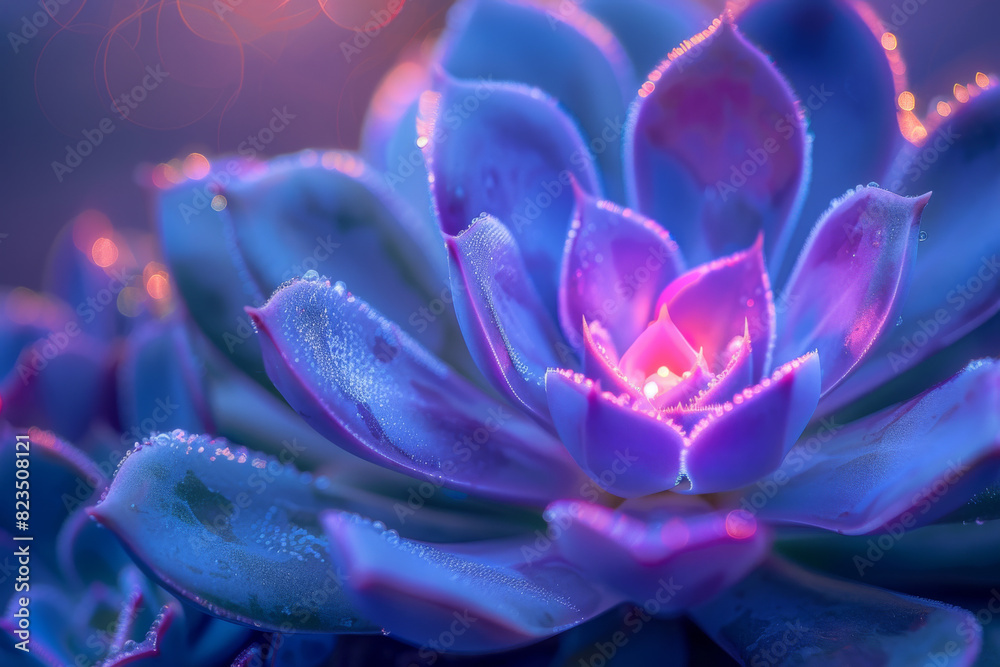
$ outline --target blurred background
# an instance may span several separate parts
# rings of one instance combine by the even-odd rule
[[[185,168],[184,156],[240,152],[265,157],[309,147],[356,147],[364,111],[377,84],[401,54],[428,48],[444,23],[449,0],[4,0],[0,7],[0,26],[4,35],[0,121],[3,203],[0,219],[0,284],[39,287],[48,250],[57,231],[82,211],[97,211],[118,228],[149,226],[151,218],[151,191]],[[971,82],[977,71],[1000,73],[1000,40],[996,39],[1000,5],[994,0],[874,0],[870,3],[897,40],[920,115],[935,96],[952,92],[954,84]],[[74,149],[82,142],[91,148],[85,156]],[[724,2],[707,2],[718,11]],[[197,160],[186,166],[197,171]]]

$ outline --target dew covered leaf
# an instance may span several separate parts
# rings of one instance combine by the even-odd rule
[[[423,542],[405,539],[363,518],[343,512],[324,513],[322,521],[331,539],[331,551],[345,567],[349,595],[370,618],[404,641],[431,647],[430,641],[452,628],[450,651],[467,653],[509,649],[551,636],[591,618],[622,601],[620,597],[604,592],[598,583],[586,578],[552,548],[535,557],[528,546],[535,543],[536,533],[509,540],[489,540],[459,544]]]
[[[848,534],[874,533],[893,522],[904,521],[907,527],[929,523],[959,507],[979,491],[995,482],[1000,472],[1000,368],[995,360],[974,361],[945,383],[928,390],[909,401],[845,425],[830,422],[820,446],[815,438],[802,441],[790,451],[781,468],[761,485],[774,485],[778,490],[761,509],[760,515],[767,520],[809,525]]]
[[[562,495],[574,495],[583,477],[559,441],[523,414],[482,393],[370,305],[347,290],[343,284],[317,279],[291,281],[275,294],[264,308],[250,311],[260,332],[267,374],[289,402],[315,429],[357,456],[426,481],[482,497],[537,506]]]
[[[327,540],[317,516],[326,505],[318,481],[295,468],[223,441],[176,431],[145,441],[123,460],[103,500],[90,513],[113,532],[133,555],[162,585],[208,612],[236,622],[267,629],[291,627],[292,631],[318,632],[363,631],[372,629],[342,594],[342,576],[327,554]]]
[[[625,137],[626,181],[629,203],[668,229],[691,263],[701,263],[749,246],[760,231],[764,232],[765,251],[769,264],[780,262],[806,187],[810,147],[793,93],[771,62],[739,33],[726,16],[676,51],[649,75],[631,109]]]
[[[299,154],[279,157],[264,163],[250,163],[237,158],[219,161],[206,179],[188,182],[160,194],[159,223],[164,256],[189,315],[215,347],[254,379],[269,387],[261,362],[258,342],[243,308],[260,305],[284,281],[315,269],[358,286],[358,291],[405,325],[427,346],[440,353],[458,352],[457,364],[467,363],[454,320],[445,314],[431,321],[409,322],[409,315],[439,296],[448,283],[438,238],[362,159],[350,153],[330,151],[321,157],[311,150]]]
[[[838,200],[816,224],[780,297],[781,310],[778,322],[775,359],[786,360],[817,348],[822,362],[823,392],[827,393],[864,359],[882,334],[890,329],[908,290],[916,257],[921,214],[931,194],[908,199],[877,187],[859,187]]]

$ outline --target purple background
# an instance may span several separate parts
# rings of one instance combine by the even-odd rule
[[[348,58],[341,43],[354,43],[355,32],[337,25],[322,14],[305,25],[242,44],[242,68],[235,40],[223,45],[196,36],[174,17],[162,16],[157,24],[151,9],[137,18],[132,16],[143,1],[91,0],[81,7],[81,0],[68,0],[50,21],[14,53],[8,33],[21,31],[24,18],[39,12],[39,0],[4,0],[0,7],[3,42],[3,100],[0,127],[4,182],[0,238],[0,284],[37,287],[53,236],[82,209],[94,208],[106,213],[117,227],[146,226],[150,223],[150,198],[137,183],[142,165],[150,165],[196,151],[209,155],[233,151],[248,137],[266,126],[276,107],[296,116],[260,154],[274,155],[307,147],[355,147],[363,112],[379,79],[404,50],[418,48],[442,26],[448,0],[408,0],[394,21]],[[896,29],[920,112],[933,96],[949,92],[954,81],[969,82],[977,70],[1000,73],[1000,40],[996,40],[1000,4],[981,0],[876,0],[872,3],[885,22],[904,15],[908,19]],[[117,95],[142,79],[144,66],[156,58],[156,38],[176,71],[124,120],[113,111],[109,86]],[[76,169],[57,180],[51,162],[65,160],[66,148],[109,117],[115,128]],[[69,30],[55,24],[76,15]],[[249,6],[266,0],[241,0]]]

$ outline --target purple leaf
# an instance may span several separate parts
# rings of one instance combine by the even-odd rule
[[[563,8],[518,0],[470,0],[455,5],[448,14],[448,26],[440,41],[439,59],[449,74],[464,79],[490,79],[517,82],[541,89],[559,101],[579,125],[590,148],[578,156],[589,159],[592,154],[600,166],[605,188],[614,200],[622,200],[621,134],[628,104],[636,85],[627,56],[610,31],[575,4],[567,12]],[[507,219],[498,212],[485,209],[489,213]]]
[[[603,391],[597,384],[581,375],[564,370],[552,370],[546,377],[546,389],[553,422],[566,448],[588,475],[604,489],[621,497],[633,497],[664,491],[677,485],[685,434],[679,427],[661,415],[624,395],[620,396]]]
[[[268,664],[265,659],[266,651],[270,652],[270,648],[264,640],[255,641],[245,648],[232,662],[231,667],[264,667]]]
[[[816,225],[781,296],[781,310],[774,358],[784,360],[817,348],[822,361],[824,394],[838,384],[865,356],[882,333],[895,324],[896,314],[905,295],[916,256],[921,213],[928,201],[930,194],[917,198],[905,198],[875,187],[860,187],[835,203]]]
[[[809,665],[865,665],[873,667],[934,664],[930,659],[940,656],[947,664],[970,665],[978,654],[981,642],[979,626],[970,612],[947,605],[814,574],[784,561],[771,560],[711,602],[694,609],[693,618],[709,636],[742,664],[774,664],[784,660],[783,656],[808,656]]]
[[[62,302],[44,295],[25,289],[0,289],[0,309],[5,314],[0,320],[0,381],[12,375],[19,376],[17,362],[24,350],[42,338],[46,338],[61,330],[80,331],[71,327],[77,316]],[[56,339],[62,341],[61,337],[56,334]]]
[[[626,509],[632,502],[617,510],[590,503],[559,501],[547,509],[546,516],[560,553],[595,580],[605,582],[629,600],[641,605],[650,613],[668,615],[704,602],[741,578],[764,558],[771,546],[767,531],[758,527],[750,513],[740,510],[729,513],[709,510],[695,513],[674,511],[669,502],[649,512],[638,513]]]
[[[183,620],[184,614],[180,603],[173,600],[161,608],[149,629],[144,640],[137,643],[131,640],[125,643],[121,648],[110,653],[101,664],[101,667],[118,667],[135,664],[141,667],[168,667],[186,655],[186,643],[187,639],[184,635]]]
[[[327,540],[318,523],[318,513],[334,504],[318,481],[288,465],[220,440],[177,432],[159,435],[132,450],[120,466],[102,501],[89,513],[112,531],[133,555],[165,587],[213,615],[253,627],[308,632],[369,631],[373,629],[344,597],[341,576],[326,552]],[[325,592],[320,605],[314,597],[316,591]]]
[[[604,612],[621,599],[611,598],[551,550],[536,557],[531,548],[536,535],[502,542],[489,541],[455,544],[410,541],[355,515],[331,512],[322,517],[335,559],[344,565],[350,595],[362,611],[394,636],[433,651],[482,652],[511,648],[554,635]]]
[[[72,318],[59,323],[59,328],[64,328],[73,320],[83,332],[98,339],[111,339],[118,333],[119,321],[124,319],[113,304],[106,304],[98,300],[108,293],[114,297],[131,281],[133,273],[113,264],[105,269],[97,266],[89,255],[76,246],[73,236],[74,229],[79,223],[75,221],[65,226],[54,239],[46,261],[43,288],[45,293],[58,298],[77,309]],[[86,213],[78,217],[83,219]],[[105,222],[110,230],[110,224]]]
[[[560,444],[537,425],[489,398],[417,344],[412,338],[342,286],[319,280],[295,280],[278,291],[263,309],[250,311],[261,334],[266,368],[271,379],[294,408],[317,430],[356,455],[395,470],[481,496],[525,503],[540,503],[573,491],[579,474]]]
[[[86,582],[100,581],[111,585],[117,580],[119,572],[132,562],[117,541],[108,539],[107,532],[91,519],[85,505],[71,512],[59,529],[55,547],[60,573],[69,586],[83,588]],[[103,491],[104,483],[99,489]],[[63,500],[70,500],[71,496]],[[99,495],[94,501],[99,500]]]
[[[730,400],[733,396],[754,384],[753,369],[754,353],[748,325],[743,336],[732,345],[733,353],[727,366],[720,372],[713,377],[703,391],[698,394],[693,404],[698,407],[712,407]]]
[[[776,469],[812,417],[820,395],[820,358],[813,352],[780,367],[754,387],[749,387],[731,397],[726,403],[714,407],[705,418],[691,429],[682,467],[691,484],[682,492],[700,494],[730,490],[751,482]]]
[[[951,115],[928,127],[930,134],[921,146],[911,146],[901,151],[895,176],[889,180],[889,186],[902,194],[914,195],[931,190],[935,193],[920,217],[922,234],[910,288],[901,309],[898,325],[886,332],[877,348],[839,390],[830,395],[831,409],[871,392],[875,387],[958,340],[994,315],[1000,307],[1000,189],[997,177],[1000,161],[1000,90],[991,89],[957,107]]]
[[[702,349],[711,369],[717,371],[726,368],[733,355],[732,347],[747,331],[755,349],[752,378],[755,383],[770,369],[775,331],[775,307],[762,251],[762,237],[758,235],[756,242],[747,249],[695,268],[672,282],[659,297],[657,309],[667,308],[670,318],[683,333],[693,347]]]
[[[583,375],[597,382],[605,390],[617,394],[627,394],[635,398],[640,398],[641,394],[630,384],[628,379],[621,371],[618,366],[619,361],[614,345],[605,329],[598,323],[590,323],[583,321]]]
[[[953,378],[905,403],[846,425],[827,425],[822,440],[812,437],[793,448],[780,469],[769,478],[779,489],[763,508],[760,516],[771,520],[805,524],[848,534],[870,533],[902,520],[907,528],[931,522],[958,507],[1000,474],[1000,417],[996,409],[1000,402],[1000,369],[994,360],[974,362]]]
[[[361,132],[362,152],[371,165],[385,174],[386,185],[395,186],[395,177],[403,176],[399,171],[403,164],[410,163],[405,175],[427,174],[422,168],[422,157],[416,139],[415,108],[421,93],[429,88],[431,83],[430,66],[424,58],[404,58],[383,77],[372,96],[372,103],[367,109]],[[416,158],[409,161],[406,151],[414,152]],[[426,180],[423,184],[426,190]]]
[[[589,192],[600,194],[600,187],[586,147],[576,127],[552,99],[537,90],[509,83],[459,81],[442,75],[434,93],[424,93],[417,126],[431,178],[432,197],[443,232],[456,236],[484,212],[504,221],[515,238],[529,272],[547,308],[555,314],[562,250],[574,208],[573,179]]]
[[[480,216],[463,232],[446,240],[450,263],[452,291],[459,324],[476,364],[496,389],[544,420],[549,419],[545,400],[544,378],[547,368],[574,364],[575,360],[533,286],[516,242],[506,227],[498,220],[489,216]]]
[[[455,322],[446,312],[432,319],[421,316],[418,311],[442,294],[447,283],[446,268],[438,234],[421,221],[370,166],[353,153],[307,151],[252,164],[236,159],[219,160],[215,168],[224,172],[163,192],[160,204],[160,224],[164,255],[190,315],[215,346],[253,378],[266,384],[256,338],[242,308],[262,305],[271,292],[284,282],[313,270],[362,286],[361,293],[418,336],[422,343],[439,353],[464,352]],[[205,280],[206,267],[211,267],[212,280]],[[224,207],[213,197],[217,193],[225,199]],[[218,212],[209,204],[215,200]]]
[[[3,404],[0,408],[7,419],[24,426],[31,425],[54,431],[60,436],[74,441],[83,437],[94,421],[114,414],[113,399],[112,345],[107,341],[90,336],[64,322],[60,329],[38,338],[34,343],[23,349],[13,369],[0,384],[0,394]],[[79,387],[86,387],[87,391],[81,392]]]
[[[399,200],[407,202],[415,215],[431,233],[431,238],[437,238],[439,230],[431,201],[427,170],[421,149],[417,142],[417,118],[420,95],[432,85],[429,57],[405,58],[387,73],[372,96],[365,117],[361,133],[361,152],[381,174],[384,184]],[[435,257],[436,262],[443,265],[445,261],[441,247],[432,248],[441,257]]]
[[[653,221],[628,209],[623,209],[610,202],[597,200],[576,188],[576,204],[562,262],[562,274],[559,293],[559,312],[563,330],[574,346],[581,347],[581,321],[598,322],[608,331],[617,348],[624,350],[639,336],[654,316],[653,307],[660,292],[681,273],[683,262],[676,244],[665,230]]]
[[[206,375],[202,361],[196,354],[180,320],[176,319],[170,321],[154,320],[140,327],[125,339],[116,374],[120,429],[138,439],[154,431],[162,431],[180,428],[195,432],[208,431],[216,432],[207,400]]]
[[[626,133],[626,167],[629,202],[670,230],[690,262],[705,262],[749,245],[763,231],[769,262],[780,262],[805,189],[810,149],[792,91],[764,55],[742,37],[728,19],[718,19],[709,29],[691,38],[648,76],[631,111]]]
[[[204,362],[208,381],[206,385],[217,435],[243,444],[252,450],[278,457],[286,457],[290,451],[295,454],[297,466],[306,471],[335,470],[338,477],[364,487],[405,489],[412,484],[412,478],[361,459],[347,452],[338,444],[319,434],[289,406],[281,396],[276,396],[223,361],[220,355],[203,338],[196,336],[191,339],[196,346],[198,357]],[[130,446],[139,436],[125,442]]]
[[[364,287],[358,292],[408,328],[430,349],[450,352],[449,325],[454,329],[454,321],[442,316],[422,327],[409,320],[409,315],[440,294],[448,279],[438,232],[422,223],[404,200],[392,192],[384,177],[351,152],[328,151],[319,156],[311,152],[270,160],[264,172],[237,181],[224,190],[228,206],[219,214],[226,219],[235,251],[241,255],[247,272],[260,292],[250,305],[259,307],[267,296],[284,282],[312,270]],[[303,164],[307,157],[318,164]],[[368,279],[375,273],[380,280]]]

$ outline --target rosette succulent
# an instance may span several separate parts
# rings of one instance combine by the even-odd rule
[[[399,64],[375,94],[359,153],[310,150],[264,162],[218,158],[207,175],[159,194],[160,247],[183,308],[129,332],[109,323],[96,337],[122,336],[123,353],[89,357],[60,345],[50,377],[107,385],[115,405],[48,394],[33,376],[2,396],[32,415],[6,414],[8,421],[52,430],[32,432],[53,465],[91,482],[69,517],[52,518],[51,611],[78,599],[77,625],[49,628],[42,664],[60,664],[87,642],[101,606],[120,609],[106,645],[85,655],[110,665],[198,656],[199,664],[651,664],[669,654],[684,663],[855,665],[998,664],[1000,645],[989,588],[1000,578],[1000,532],[996,501],[1000,476],[1000,372],[994,354],[1000,245],[1000,115],[994,77],[978,75],[976,88],[922,119],[896,103],[905,70],[866,6],[844,0],[761,0],[712,20],[695,5],[646,0],[545,3],[475,0],[455,5],[433,52]],[[10,327],[12,351],[55,329],[57,305],[13,294],[11,312],[33,313]],[[107,425],[142,435],[113,471],[93,469],[110,451]],[[95,279],[66,241],[65,265],[85,293]],[[3,626],[17,640],[14,602]],[[100,572],[80,569],[88,553]]]

